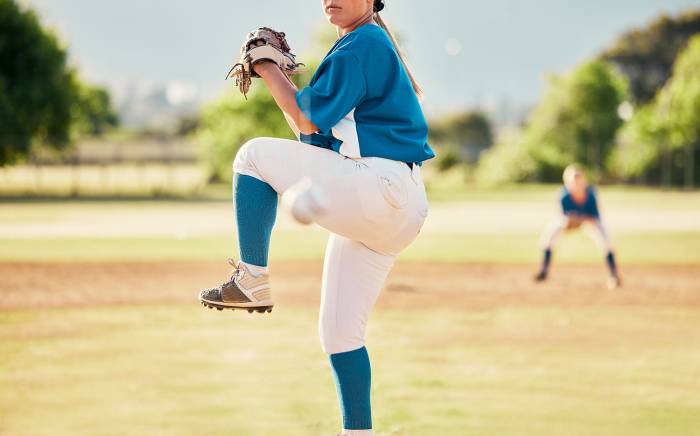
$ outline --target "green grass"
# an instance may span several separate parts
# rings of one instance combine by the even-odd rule
[[[237,245],[233,234],[218,236],[195,237],[183,239],[161,237],[139,238],[72,238],[4,239],[0,245],[0,261],[149,261],[168,260],[191,261],[220,260],[237,256]],[[401,255],[401,259],[419,261],[518,263],[530,263],[538,261],[540,254],[538,248],[538,234],[463,235],[432,233],[422,236]],[[615,239],[621,262],[632,264],[700,264],[700,233],[629,233],[620,235]],[[327,236],[324,231],[278,231],[273,234],[271,253],[271,261],[305,260],[322,259]],[[602,255],[598,247],[581,233],[562,238],[557,247],[557,262],[572,263],[592,263],[601,261]]]
[[[448,310],[415,312],[377,311],[370,325],[369,346],[374,368],[373,400],[377,435],[535,435],[688,436],[700,429],[700,348],[691,345],[700,342],[700,314],[695,308],[579,308],[505,307],[487,311],[464,312]],[[81,309],[17,311],[0,313],[0,435],[111,435],[332,435],[340,426],[330,372],[316,339],[316,309],[281,307],[270,317],[224,314],[179,306],[122,306]]]
[[[457,170],[440,173],[429,170],[424,172],[424,179],[430,199],[434,202],[477,201],[539,202],[550,202],[557,197],[562,184],[518,184],[493,187],[482,186],[466,181],[463,173]],[[658,207],[661,199],[663,207],[673,209],[695,207],[700,204],[700,190],[689,192],[677,189],[667,190],[661,188],[626,185],[605,185],[596,187],[601,194],[604,204],[619,204],[627,206],[645,206]]]
[[[197,165],[176,163],[170,164],[151,164],[123,164],[70,166],[66,165],[40,166],[16,166],[0,168],[0,197],[11,199],[34,198],[52,198],[91,197],[102,198],[107,197],[142,198],[165,197],[188,198],[208,195],[209,191],[205,184],[203,171]]]
[[[459,311],[446,304],[440,309],[417,311],[377,310],[369,326],[369,345],[374,371],[373,399],[377,435],[542,436],[686,436],[700,433],[700,317],[697,305],[667,306],[556,307],[503,301],[496,309]],[[327,362],[317,343],[317,308],[281,306],[270,316],[213,313],[191,305],[114,306],[0,311],[0,436],[223,435],[333,435],[340,427],[335,395]],[[18,201],[0,204],[0,229],[16,229],[23,237],[5,231],[0,239],[0,261],[219,261],[236,254],[235,238],[219,223],[215,234],[184,233],[176,239],[177,226],[170,226],[158,236],[99,237],[113,226],[135,227],[182,219],[183,229],[200,229],[191,222],[231,213],[228,202],[138,201]],[[605,188],[603,199],[620,216],[644,222],[648,210],[671,211],[668,229],[659,228],[666,215],[655,215],[653,223],[613,233],[621,264],[700,264],[700,233],[693,224],[700,202],[697,193]],[[449,234],[437,228],[427,231],[401,256],[404,260],[513,263],[538,261],[538,231],[495,231],[491,221],[502,216],[502,209],[477,207],[460,213],[465,227],[480,223],[490,228],[463,228]],[[471,191],[445,183],[431,186],[436,222],[452,221],[450,201],[526,205],[515,209],[551,207],[556,186]],[[326,239],[325,231],[282,227],[273,234],[272,261],[321,259]],[[563,238],[556,250],[556,262],[601,262],[601,251],[581,233]],[[51,231],[85,228],[90,231],[83,237],[51,237]],[[540,216],[549,217],[547,211],[524,218],[528,229],[541,229]],[[485,213],[481,220],[470,220],[470,213]],[[676,218],[684,227],[674,228]]]
[[[175,201],[171,200],[109,201],[16,201],[0,203],[0,261],[20,260],[27,261],[216,260],[237,256],[237,248],[231,228],[233,220],[229,201]],[[543,227],[556,215],[555,199],[558,187],[526,185],[518,188],[465,191],[447,177],[445,181],[438,179],[434,196],[442,200],[434,202],[426,229],[415,243],[401,255],[403,259],[424,261],[532,263],[540,256],[538,240]],[[700,262],[700,194],[611,187],[601,194],[605,216],[614,220],[611,232],[621,263],[691,264]],[[291,227],[283,224],[273,232],[272,260],[305,260],[322,258],[327,232],[312,228]],[[581,233],[562,238],[556,249],[557,262],[587,263],[600,261],[601,251]],[[285,213],[280,213],[279,221],[289,220]],[[451,198],[463,198],[459,201],[446,201]],[[118,237],[109,236],[116,229]]]

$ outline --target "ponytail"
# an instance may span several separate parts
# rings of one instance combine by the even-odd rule
[[[408,75],[415,93],[421,100],[423,96],[422,88],[418,84],[408,66],[403,53],[393,33],[389,29],[381,17],[380,18],[379,12],[383,7],[383,2],[381,2],[381,8],[376,6],[379,2],[375,0],[375,6],[374,19],[377,24],[386,32],[391,40],[398,55]]]

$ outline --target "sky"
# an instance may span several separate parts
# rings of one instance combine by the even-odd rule
[[[492,106],[506,101],[513,105],[532,105],[542,92],[547,73],[563,73],[589,57],[596,55],[622,32],[647,23],[660,13],[674,14],[692,7],[700,8],[700,0],[387,0],[383,18],[400,36],[416,77],[424,89],[426,110],[434,114],[460,108]],[[206,98],[214,98],[227,84],[223,79],[247,32],[262,25],[286,31],[291,45],[303,62],[303,53],[313,45],[313,30],[326,25],[320,0],[118,0],[19,0],[38,11],[43,22],[55,28],[68,46],[72,59],[86,79],[117,90],[131,82],[161,84],[174,82],[197,88]]]

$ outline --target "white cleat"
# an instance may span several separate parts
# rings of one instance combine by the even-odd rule
[[[608,279],[607,283],[608,289],[612,290],[619,289],[622,285],[620,278],[616,276],[610,276]]]
[[[227,281],[215,288],[207,289],[200,292],[199,299],[204,306],[220,310],[229,309],[247,310],[251,313],[255,311],[260,313],[271,312],[274,304],[271,298],[271,294],[268,274],[262,274],[258,276],[254,276],[243,263],[235,264],[230,258],[229,263],[235,268],[231,276]]]

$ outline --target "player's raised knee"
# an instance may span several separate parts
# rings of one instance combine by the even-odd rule
[[[234,172],[240,172],[246,168],[253,167],[256,160],[256,156],[259,154],[260,148],[264,146],[265,138],[254,138],[243,144],[239,149],[235,157],[232,168]]]

